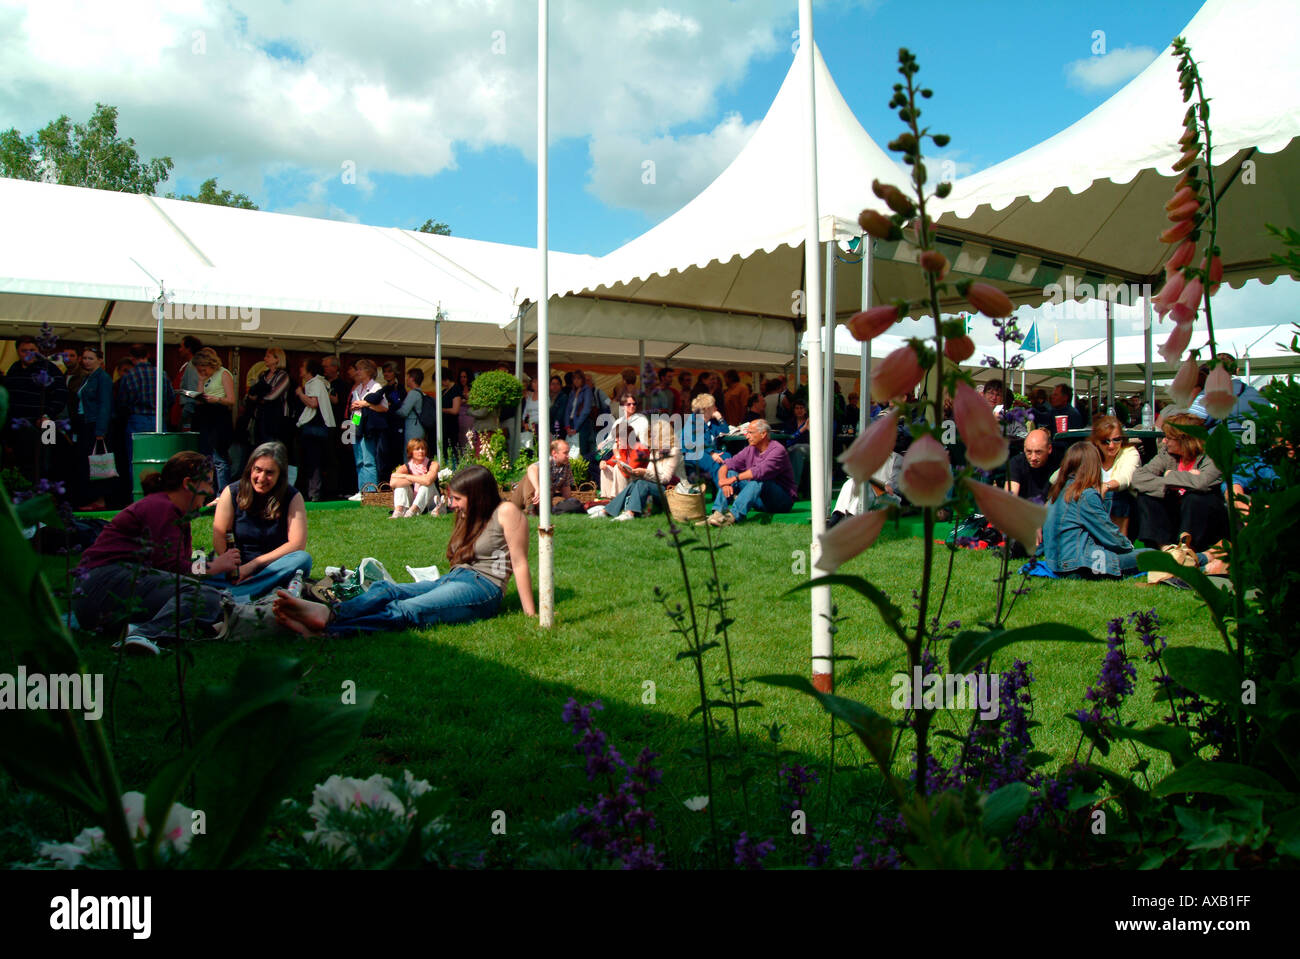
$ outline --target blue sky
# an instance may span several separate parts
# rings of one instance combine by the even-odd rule
[[[1103,30],[1108,53],[1126,48],[1158,52],[1200,8],[1196,1],[1139,4],[1106,0],[1086,6],[1063,3],[995,2],[930,4],[923,10],[902,2],[818,4],[815,14],[816,40],[843,94],[868,132],[882,145],[895,134],[900,123],[887,104],[897,48],[906,44],[920,57],[926,80],[936,88],[930,118],[953,137],[951,153],[968,174],[1037,144],[1086,114],[1152,58],[1139,53],[1134,69],[1115,83],[1088,87],[1069,81],[1068,64],[1093,57],[1094,31]],[[365,222],[415,226],[429,216],[449,222],[456,234],[503,242],[530,243],[535,234],[535,163],[515,148],[457,148],[457,168],[432,176],[376,174],[374,194],[362,197],[342,184],[331,185],[327,199]],[[592,160],[587,137],[567,137],[554,143],[551,152],[551,238],[555,249],[602,255],[654,225],[662,215],[603,202],[588,187]],[[798,25],[793,1],[786,17],[773,19],[773,31],[784,43],[774,54],[755,56],[740,82],[718,86],[712,114],[659,131],[677,136],[707,133],[726,115],[736,112],[745,123],[761,120],[789,69],[791,35]],[[291,177],[269,183],[262,201],[267,209],[290,207],[301,199],[302,183]]]

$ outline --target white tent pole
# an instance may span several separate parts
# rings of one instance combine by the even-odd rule
[[[440,470],[448,465],[445,454],[444,418],[442,414],[443,392],[441,376],[442,372],[441,309],[439,303],[435,315],[435,377],[437,377],[437,395],[439,407],[439,412],[436,425],[436,444]]]
[[[1143,296],[1144,324],[1145,380],[1144,387],[1144,403],[1149,405],[1154,419],[1155,400],[1154,396],[1153,353],[1152,307],[1151,296]]]
[[[825,375],[823,387],[823,404],[826,420],[823,428],[826,444],[825,472],[822,478],[828,503],[832,487],[832,460],[834,448],[834,399],[835,365],[836,287],[836,245],[833,239],[826,243],[825,326],[823,331]]]
[[[538,383],[546,383],[549,398],[549,373],[548,178],[548,36],[549,0],[538,0],[538,119],[537,240],[539,271],[537,314]],[[551,519],[551,473],[549,467],[549,402],[542,402],[539,392],[538,478],[539,494],[538,550],[539,564],[539,626],[550,629],[554,621],[554,546]]]
[[[871,398],[870,393],[871,355],[871,339],[862,343],[860,354],[859,375],[859,420],[857,426],[859,435],[867,430],[870,419]],[[861,309],[865,311],[870,307],[871,273],[873,262],[873,243],[869,236],[863,234],[861,241],[862,258],[861,263]]]
[[[166,306],[166,294],[165,287],[160,280],[160,294],[158,299],[156,336],[155,381],[155,433],[164,433],[163,424],[164,420],[163,401],[163,357],[164,317]]]
[[[645,363],[645,340],[638,340],[638,357],[637,380],[640,387],[638,401],[638,406],[643,414],[648,404],[644,375]],[[622,411],[611,411],[616,418]],[[721,397],[714,397],[721,403]]]
[[[806,289],[806,312],[809,328],[809,342],[815,346],[821,342],[821,291],[819,287],[819,216],[816,113],[815,108],[815,55],[812,10],[812,0],[799,0],[800,55],[806,59],[806,106],[807,218],[804,242]],[[811,484],[811,561],[809,575],[816,577],[815,563],[820,559],[820,537],[825,533],[827,518],[825,488],[820,479],[825,474],[826,452],[822,404],[810,401],[821,394],[822,369],[809,355],[810,476],[818,479]],[[831,598],[829,586],[811,590],[812,661],[813,684],[820,691],[829,692],[832,687],[832,639],[830,631]]]
[[[1106,303],[1107,343],[1107,398],[1105,407],[1098,406],[1105,411],[1107,415],[1114,415],[1114,328],[1113,301],[1108,297]]]

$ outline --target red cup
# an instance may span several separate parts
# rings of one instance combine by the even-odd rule
[[[1056,429],[1057,433],[1064,432],[1068,429],[1068,415],[1057,415],[1055,418]]]

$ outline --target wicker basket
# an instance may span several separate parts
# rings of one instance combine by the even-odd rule
[[[387,483],[378,485],[368,484],[361,490],[362,498],[362,504],[368,506],[382,506],[388,509],[393,509],[394,501],[393,490]]]
[[[672,517],[679,522],[687,522],[702,519],[706,516],[705,497],[703,492],[692,494],[678,492],[674,487],[665,491],[665,495]]]
[[[578,486],[574,491],[574,497],[580,501],[584,506],[590,506],[599,496],[598,486],[593,481],[585,481]]]

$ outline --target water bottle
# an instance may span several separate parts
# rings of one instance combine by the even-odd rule
[[[232,531],[228,531],[225,535],[225,539],[227,550],[235,549],[236,545],[235,535]],[[232,583],[237,582],[239,573],[238,568],[226,573],[226,579]]]
[[[1154,429],[1154,422],[1152,416],[1152,410],[1150,402],[1143,404],[1141,415],[1142,426],[1144,430],[1150,430]]]
[[[296,570],[290,583],[286,590],[293,598],[299,598],[301,594],[304,578],[304,573],[302,569]]]

